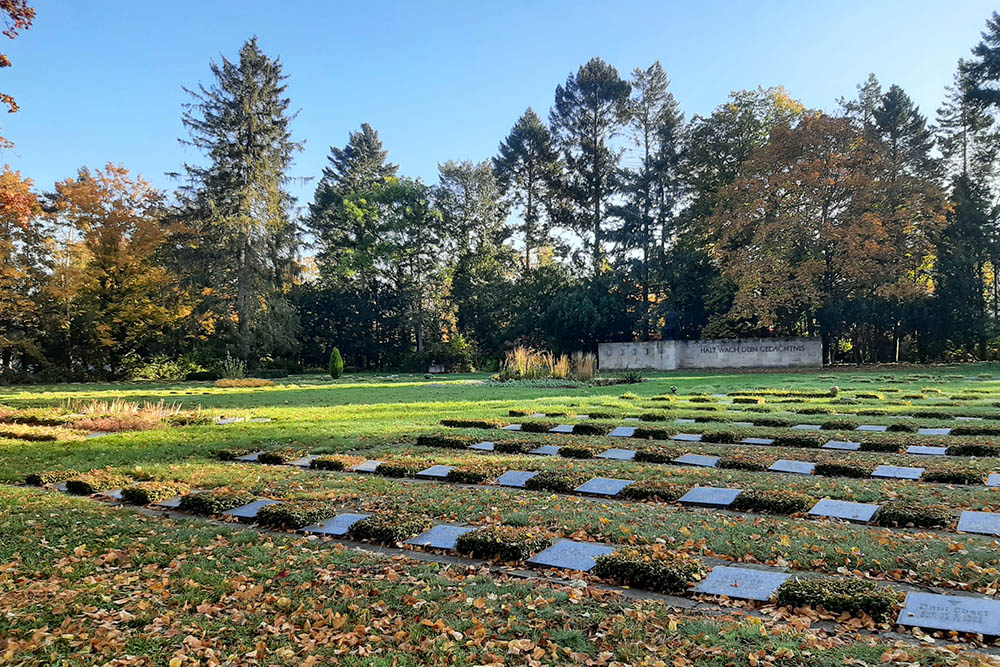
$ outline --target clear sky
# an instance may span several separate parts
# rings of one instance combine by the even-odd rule
[[[318,177],[330,145],[344,145],[349,131],[368,121],[376,128],[402,173],[436,183],[438,161],[489,158],[517,118],[529,104],[545,117],[552,102],[554,88],[593,55],[606,59],[624,74],[659,58],[672,80],[672,90],[686,115],[710,113],[733,90],[780,84],[809,107],[833,109],[837,98],[851,95],[870,71],[885,84],[900,83],[932,120],[960,57],[967,57],[995,6],[982,0],[694,1],[502,0],[429,1],[179,0],[34,0],[38,15],[33,28],[1,46],[11,57],[14,67],[2,71],[0,90],[13,94],[23,110],[0,118],[3,134],[17,144],[3,159],[46,190],[84,165],[122,164],[166,189],[175,185],[164,174],[197,157],[178,143],[183,87],[209,81],[208,61],[222,54],[235,58],[242,41],[256,33],[263,49],[283,60],[293,104],[302,111],[292,127],[307,149],[297,157],[293,176]],[[311,198],[314,182],[293,188],[304,199]]]

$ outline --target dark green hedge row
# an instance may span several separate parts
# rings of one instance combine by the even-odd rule
[[[911,501],[895,500],[883,503],[877,517],[879,525],[890,526],[940,527],[949,525],[953,519],[952,511],[946,505],[926,505],[916,504]]]
[[[738,511],[763,512],[787,515],[805,511],[814,505],[817,500],[806,494],[784,489],[745,489],[736,499],[731,506]]]
[[[258,457],[258,462],[262,464],[281,465],[300,459],[308,454],[307,450],[292,448],[281,448],[274,450],[262,451]]]

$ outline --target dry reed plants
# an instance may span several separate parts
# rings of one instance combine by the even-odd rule
[[[156,402],[133,402],[122,399],[115,399],[111,401],[76,401],[66,404],[66,409],[76,414],[83,414],[83,418],[73,422],[73,428],[93,431],[114,432],[146,430],[162,426],[166,420],[178,414],[181,408],[179,404],[167,403],[163,400]]]
[[[215,382],[215,386],[221,388],[243,388],[266,387],[274,386],[276,384],[272,380],[257,378],[246,378],[244,379],[220,379]]]
[[[528,347],[520,346],[508,352],[503,360],[498,378],[502,380],[569,379],[580,381],[590,381],[596,376],[597,359],[593,353],[577,352],[570,357],[564,354],[557,358],[549,351],[538,351]]]

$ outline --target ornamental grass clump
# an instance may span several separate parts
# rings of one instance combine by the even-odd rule
[[[159,502],[187,494],[190,486],[182,482],[168,481],[149,481],[147,482],[140,482],[124,488],[122,492],[122,500],[137,505],[147,505]]]
[[[671,551],[659,545],[653,546],[633,546],[617,548],[613,553],[597,557],[593,572],[599,577],[611,579],[630,587],[662,593],[680,593],[685,591],[689,585],[704,577],[706,570],[701,561],[683,552]]]
[[[291,448],[282,448],[274,450],[262,451],[258,457],[258,462],[262,464],[279,465],[285,464],[302,458],[307,455],[307,451],[303,449]]]
[[[182,496],[179,506],[180,511],[206,516],[215,515],[237,508],[250,503],[255,499],[253,495],[247,491],[227,489],[223,488],[210,491]]]
[[[827,611],[836,614],[847,613],[857,616],[866,614],[877,622],[889,621],[899,602],[899,595],[891,588],[883,588],[871,581],[855,578],[836,578],[828,577],[806,578],[794,577],[785,581],[777,590],[776,598],[779,605],[794,607],[821,607]]]
[[[458,537],[455,548],[458,552],[482,559],[497,559],[501,561],[524,561],[532,555],[549,547],[551,543],[550,539],[534,527],[518,527],[502,525],[494,525],[481,528]]]
[[[67,492],[76,495],[89,495],[127,486],[131,484],[133,480],[128,476],[107,470],[94,470],[65,480]]]
[[[631,500],[644,501],[674,502],[684,495],[690,487],[661,480],[640,480],[625,487],[621,493],[621,497]]]
[[[80,475],[79,471],[71,470],[53,470],[38,472],[28,474],[25,479],[25,484],[36,486],[42,486],[50,484],[57,484]]]
[[[271,387],[276,384],[271,380],[260,378],[244,378],[242,379],[220,379],[215,381],[215,387],[220,388],[248,388]]]
[[[336,514],[336,510],[326,501],[293,501],[263,506],[257,513],[256,520],[258,524],[269,527],[291,529],[298,529],[321,522]]]
[[[802,512],[816,503],[815,499],[806,494],[785,489],[745,489],[734,501],[732,507],[738,511],[763,512],[788,515]]]
[[[424,530],[426,523],[424,519],[417,516],[404,513],[390,513],[370,516],[355,523],[349,529],[349,534],[354,540],[374,542],[385,545],[394,545],[402,542],[416,535]]]

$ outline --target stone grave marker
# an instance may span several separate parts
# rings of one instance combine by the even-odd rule
[[[84,438],[89,439],[105,436],[110,434],[107,432],[97,431],[87,434]]]
[[[814,516],[843,519],[848,521],[866,523],[872,520],[880,508],[879,505],[827,499],[819,500],[807,514]]]
[[[702,438],[702,434],[696,434],[678,433],[670,438],[675,441],[694,442],[701,442]]]
[[[534,418],[544,418],[546,417],[545,413],[536,412],[529,415],[529,417]]]
[[[935,456],[945,456],[947,453],[947,447],[914,445],[911,445],[905,450],[907,454]]]
[[[448,474],[453,468],[453,466],[443,465],[434,465],[416,473],[415,477],[419,479],[427,479],[440,480],[448,478]]]
[[[499,430],[512,431],[521,431],[521,424],[508,424]]]
[[[822,448],[827,449],[852,451],[856,451],[860,449],[860,444],[862,443],[847,441],[831,440],[822,445]]]
[[[429,530],[417,536],[405,541],[405,544],[442,549],[454,549],[457,539],[462,535],[476,529],[474,527],[457,525],[442,524],[434,526]]]
[[[989,473],[986,483],[987,486],[994,487],[1000,486],[1000,474],[996,473]]]
[[[237,417],[221,418],[221,417],[216,420],[216,425],[231,425],[229,424],[239,423],[244,421],[244,417]]]
[[[872,474],[872,477],[883,478],[913,480],[919,480],[925,470],[925,468],[884,465],[878,465]]]
[[[376,472],[378,467],[381,465],[382,461],[378,460],[368,460],[349,469],[354,472],[371,473]]]
[[[799,424],[792,426],[792,430],[820,430],[821,425],[817,424]]]
[[[696,423],[696,419],[692,418],[677,418],[675,423],[682,424],[692,424]]]
[[[715,467],[720,459],[720,457],[688,453],[672,460],[672,462],[683,465],[689,465],[703,467]]]
[[[483,441],[485,442],[476,443],[470,446],[469,449],[481,451],[487,451],[492,452],[495,448],[494,443],[489,441]]]
[[[586,482],[575,489],[577,493],[588,495],[605,496],[609,497],[618,495],[624,488],[633,483],[633,481],[610,478],[596,477]]]
[[[122,501],[122,489],[120,488],[105,491],[102,495],[113,500]]]
[[[553,445],[544,445],[530,451],[529,453],[539,455],[549,456],[553,456],[557,455],[561,447]]]
[[[268,499],[259,499],[243,506],[228,510],[223,512],[223,515],[232,516],[241,519],[252,519],[256,517],[259,510],[263,507],[275,504],[280,504],[280,501]]]
[[[549,429],[549,433],[573,434],[574,426],[570,424],[561,424]]]
[[[625,417],[623,421],[628,422],[637,422],[642,421],[637,417]]]
[[[774,439],[766,438],[748,437],[741,441],[742,444],[759,445],[763,445],[765,446],[774,444]]]
[[[717,595],[723,595],[733,598],[766,601],[772,597],[776,589],[789,578],[790,574],[773,571],[742,567],[716,566],[709,574],[694,587],[695,592]]]
[[[961,532],[1000,536],[1000,513],[985,512],[977,511],[963,511],[958,522],[957,530]]]
[[[288,465],[299,467],[307,468],[311,468],[311,462],[317,457],[312,455],[308,455],[299,459],[289,462]]]
[[[52,487],[57,491],[66,493],[68,488],[67,483],[64,481],[56,484]]]
[[[810,475],[814,473],[815,463],[784,459],[779,459],[772,464],[768,469],[771,471]]]
[[[906,597],[905,603],[898,616],[897,623],[906,626],[980,634],[988,636],[1000,636],[1000,602],[994,599],[959,595],[947,595],[919,592],[909,592]]]
[[[588,571],[594,567],[596,558],[613,552],[615,548],[602,544],[564,539],[557,541],[554,545],[530,558],[527,562],[534,566],[552,567],[584,571]]]
[[[707,487],[695,486],[677,501],[685,505],[712,507],[728,507],[743,491],[738,489]]]
[[[302,530],[307,533],[335,536],[342,536],[347,535],[350,527],[355,523],[370,516],[369,514],[347,513],[341,513],[322,523],[306,527]]]
[[[637,427],[619,426],[612,430],[609,434],[610,437],[633,437]]]
[[[748,428],[753,427],[753,422],[747,421],[735,421],[731,422],[732,426],[737,427]]]
[[[496,480],[496,483],[501,486],[521,488],[525,487],[525,482],[538,474],[537,472],[521,471],[507,471]]]
[[[251,423],[268,423],[272,422],[272,418],[261,417],[257,417],[259,418],[253,418],[248,421]]]
[[[580,415],[576,415],[573,417],[574,419],[589,420],[590,419],[590,415],[586,414],[578,414]]]
[[[244,462],[258,462],[259,457],[262,452],[257,451],[253,453],[238,457],[234,460]]]
[[[975,422],[982,421],[985,419],[982,417],[958,416],[954,417],[957,421],[970,422]]]
[[[888,426],[884,425],[861,425],[856,428],[857,431],[876,432],[884,432],[888,430]]]
[[[951,428],[918,428],[918,435],[926,435],[941,436],[950,435],[951,431]]]
[[[612,448],[597,455],[596,458],[600,458],[616,460],[629,461],[634,459],[637,450],[627,449]]]

